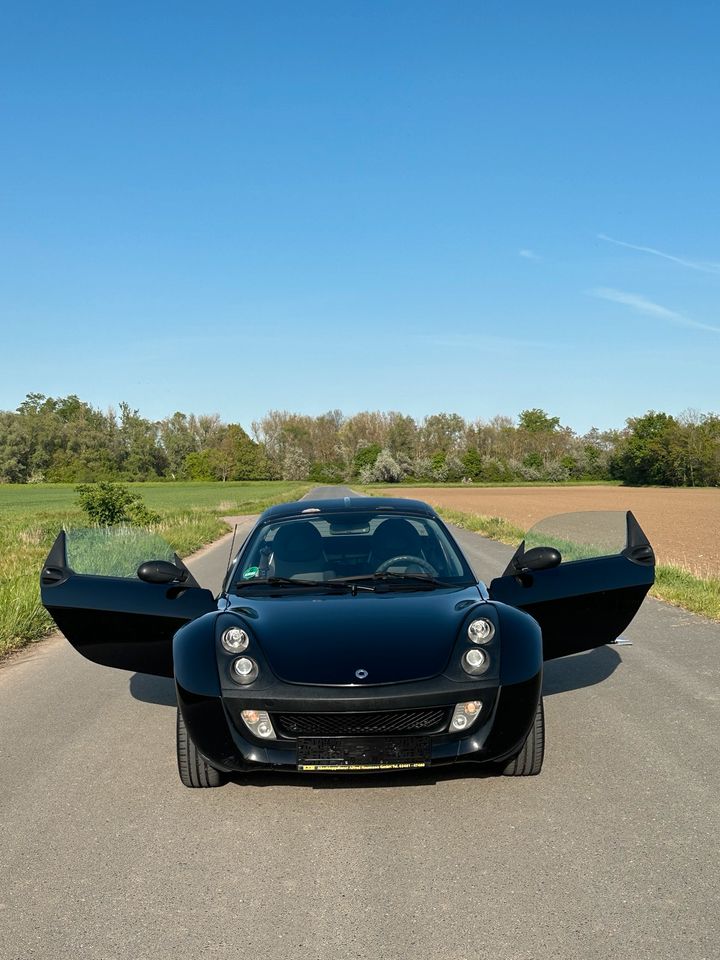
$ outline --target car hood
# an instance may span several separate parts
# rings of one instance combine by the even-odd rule
[[[268,598],[255,597],[238,599],[231,606],[244,616],[274,674],[286,682],[302,684],[340,685],[367,685],[424,679],[442,673],[448,661],[461,624],[471,606],[482,601],[476,586],[446,590],[329,595],[307,594]],[[365,671],[367,675],[358,677],[357,671]]]

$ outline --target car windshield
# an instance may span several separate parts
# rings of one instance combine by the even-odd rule
[[[395,583],[433,583],[437,586],[456,586],[475,582],[469,569],[439,523],[431,517],[408,515],[385,515],[346,513],[280,520],[267,523],[258,529],[238,559],[231,580],[233,592],[246,592],[249,587],[270,581],[301,585],[309,581],[315,584],[376,582]]]

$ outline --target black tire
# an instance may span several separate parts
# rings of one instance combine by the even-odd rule
[[[504,776],[534,776],[540,773],[543,763],[545,740],[545,731],[543,701],[540,697],[532,727],[518,755],[505,766],[502,772]]]
[[[198,752],[188,733],[185,723],[179,709],[177,715],[176,737],[178,772],[183,785],[190,788],[203,788],[218,787],[224,785],[228,778],[226,774],[211,766]]]

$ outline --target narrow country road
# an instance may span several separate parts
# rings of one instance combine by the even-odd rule
[[[710,960],[720,955],[720,899],[717,874],[720,855],[720,626],[655,601],[647,601],[626,634],[633,646],[611,647],[548,664],[545,680],[548,746],[543,774],[531,779],[488,778],[465,770],[358,778],[255,775],[219,790],[189,791],[177,779],[174,752],[174,692],[172,682],[105,669],[85,661],[60,637],[38,644],[0,669],[0,959],[7,960],[149,960],[209,958],[340,960],[344,958],[462,960],[584,960],[628,958]],[[488,581],[501,570],[511,550],[473,534],[453,530],[479,575]],[[218,589],[231,545],[227,537],[191,563],[200,582]],[[327,488],[322,495],[349,495],[347,488]]]

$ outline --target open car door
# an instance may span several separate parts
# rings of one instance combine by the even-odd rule
[[[211,592],[200,587],[182,562],[158,535],[135,528],[118,527],[63,531],[58,536],[43,567],[40,580],[42,602],[59,628],[75,649],[88,659],[102,665],[168,677],[173,677],[172,640],[175,632],[186,623],[218,607]],[[147,582],[138,578],[137,571],[140,564],[153,560],[170,561],[182,571],[182,579],[169,583]]]
[[[542,521],[530,530],[502,576],[492,581],[489,590],[491,599],[517,607],[529,613],[541,626],[545,660],[551,659],[591,649],[615,641],[632,620],[654,580],[654,553],[645,535],[631,512],[604,511],[600,512],[563,514]],[[558,565],[545,569],[528,570],[523,561],[528,551],[537,546],[551,547],[559,551],[562,560]]]

